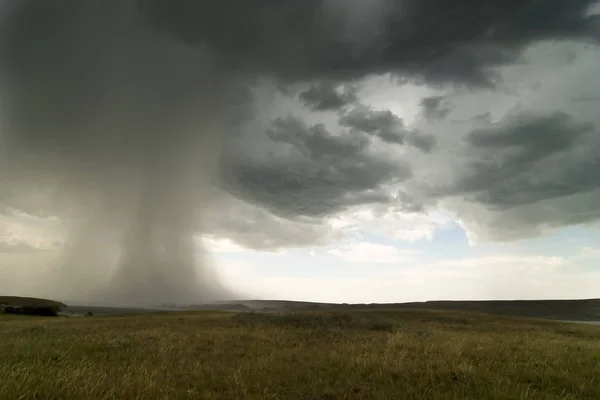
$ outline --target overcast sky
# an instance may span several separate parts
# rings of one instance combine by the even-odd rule
[[[511,299],[600,297],[600,224],[600,45],[600,28],[592,1],[456,2],[456,13],[431,13],[448,3],[440,0],[399,2],[380,0],[366,10],[359,1],[312,1],[275,6],[270,12],[285,22],[273,23],[268,14],[231,2],[241,9],[236,17],[220,9],[200,28],[185,17],[195,8],[156,12],[178,40],[193,48],[204,41],[218,50],[216,58],[241,84],[235,88],[237,102],[228,115],[215,186],[217,200],[201,209],[197,242],[206,246],[224,284],[241,297],[340,302],[393,302],[438,299]],[[0,293],[53,294],[44,284],[29,278],[69,242],[62,215],[41,198],[42,188],[22,196],[18,190],[4,191],[0,224]],[[22,104],[15,101],[0,116],[18,121],[23,103],[41,119],[20,124],[30,133],[42,124],[57,124],[60,108],[76,104],[76,95],[61,94],[62,105],[33,103],[26,93]],[[10,50],[20,62],[33,62],[35,56]],[[92,280],[106,271],[86,267],[85,278]],[[51,85],[43,72],[36,71],[39,85]],[[77,159],[70,166],[88,167]],[[192,67],[180,72],[192,77]],[[67,74],[58,78],[73,83]]]

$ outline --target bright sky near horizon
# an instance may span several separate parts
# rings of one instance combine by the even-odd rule
[[[336,245],[269,251],[257,251],[244,248],[227,239],[206,239],[205,243],[223,281],[242,298],[255,298],[350,303],[424,301],[428,300],[592,298],[599,297],[600,232],[597,228],[573,227],[563,228],[547,236],[500,244],[471,244],[462,226],[451,220],[425,218],[397,226],[406,230],[400,239],[361,230],[353,231],[352,238]],[[42,223],[34,217],[22,217],[11,222],[12,231],[35,239],[30,242],[19,240],[20,246],[6,246],[0,256],[3,278],[0,282],[0,292],[24,295],[45,294],[44,290],[34,286],[32,276],[51,250],[35,251],[33,246],[50,246]],[[95,279],[92,271],[89,279]]]
[[[441,63],[423,73],[425,83],[401,82],[394,73],[369,74],[350,82],[291,83],[288,92],[265,80],[253,87],[253,118],[242,123],[225,155],[231,174],[221,198],[203,211],[202,240],[224,285],[243,298],[279,299],[349,303],[396,302],[432,300],[589,298],[600,297],[600,84],[600,46],[550,33],[547,39],[531,42],[514,62],[480,61],[489,56],[491,61],[501,55],[490,55],[474,41],[464,59],[482,63],[471,70],[462,64]],[[0,290],[1,294],[61,296],[33,277],[68,242],[60,218],[27,212],[12,204],[0,210]],[[477,71],[494,79],[495,85],[437,85],[445,78],[457,82],[464,69],[474,83]],[[102,279],[108,271],[83,265],[81,279]]]

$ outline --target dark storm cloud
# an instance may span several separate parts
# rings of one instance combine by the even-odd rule
[[[454,194],[471,195],[479,202],[500,209],[530,204],[543,200],[573,195],[600,188],[600,173],[597,153],[600,149],[600,139],[594,123],[577,121],[574,117],[566,113],[558,111],[545,115],[527,113],[516,115],[485,128],[475,130],[469,133],[466,140],[470,147],[467,151],[475,158],[468,164],[468,168],[453,188]]]
[[[274,212],[289,216],[299,215],[316,216],[325,216],[353,205],[386,202],[390,200],[388,195],[380,189],[382,184],[405,180],[411,176],[410,167],[401,161],[390,160],[372,152],[369,135],[348,133],[343,130],[334,134],[321,124],[310,126],[297,118],[276,119],[267,133],[270,138],[284,147],[291,148],[292,152],[287,157],[265,161],[260,164],[252,162],[245,163],[243,155],[227,161],[224,170],[226,184],[230,191],[257,203],[268,205]]]
[[[406,143],[411,145],[417,148],[423,152],[428,153],[432,151],[435,147],[437,143],[437,140],[435,136],[431,134],[424,133],[417,131],[410,131],[405,138]]]
[[[479,124],[490,124],[492,121],[492,114],[489,112],[484,112],[486,113],[479,114],[473,117],[472,121]]]
[[[388,143],[400,145],[407,144],[414,146],[424,152],[429,152],[436,145],[436,140],[434,136],[416,131],[410,131],[405,128],[402,119],[389,110],[375,110],[361,105],[344,114],[338,119],[341,126],[349,128],[353,134],[358,135],[362,133],[378,138]]]
[[[308,108],[314,111],[328,111],[337,110],[353,103],[357,102],[357,93],[356,88],[349,86],[340,86],[331,82],[322,82],[320,83],[311,85],[308,89],[300,93],[299,97],[305,104]]]
[[[583,123],[575,121],[573,116],[561,111],[558,111],[547,115],[542,115],[527,113],[517,115],[487,128],[471,131],[466,138],[468,144],[476,148],[486,150],[500,150],[514,148],[519,151],[510,161],[521,166],[536,161],[560,151],[564,151],[577,142],[580,137],[593,131],[594,123]]]
[[[422,109],[423,114],[426,118],[431,120],[438,119],[442,119],[446,117],[451,111],[451,107],[444,103],[445,98],[442,96],[434,96],[430,97],[427,97],[422,100],[420,104]]]
[[[387,142],[395,144],[404,144],[404,139],[406,132],[404,125],[403,120],[389,110],[374,110],[364,106],[360,106],[341,116],[339,120],[340,125],[350,128],[353,132],[363,132],[381,139]]]
[[[5,3],[0,31],[0,74],[2,94],[2,138],[6,154],[2,166],[0,202],[30,203],[27,210],[58,214],[70,223],[84,215],[89,221],[68,226],[70,244],[79,251],[66,256],[71,266],[91,248],[101,254],[117,241],[122,251],[120,281],[132,284],[119,289],[124,297],[138,296],[123,292],[133,288],[149,298],[160,291],[181,298],[195,294],[192,237],[191,218],[216,201],[210,187],[217,181],[237,196],[285,217],[322,216],[355,204],[390,201],[383,186],[408,179],[412,169],[401,160],[375,153],[370,144],[375,137],[388,144],[408,144],[429,153],[436,144],[433,135],[408,130],[394,113],[357,107],[339,117],[346,133],[292,119],[277,120],[267,135],[291,156],[258,161],[232,151],[221,157],[223,139],[233,136],[232,120],[254,118],[246,111],[247,89],[265,78],[285,90],[296,85],[314,85],[299,96],[312,110],[335,110],[356,103],[351,86],[366,76],[389,73],[399,78],[435,85],[489,86],[497,81],[496,68],[517,61],[522,51],[536,41],[550,39],[598,40],[598,30],[593,19],[583,14],[593,0],[460,0],[255,0],[104,0],[22,0]],[[542,144],[542,149],[532,148],[505,132],[505,141],[525,148],[526,156],[518,151],[513,163],[528,167],[528,159],[556,149],[552,144]],[[483,134],[472,134],[473,147],[492,154],[497,143]],[[480,176],[466,178],[458,188],[467,192],[484,191]],[[202,285],[203,299],[225,293],[217,282],[208,280]],[[502,179],[506,173],[480,160],[481,168]],[[15,182],[28,189],[16,193]],[[39,195],[42,183],[48,190]],[[104,236],[95,233],[101,226]]]
[[[293,145],[296,149],[310,158],[318,160],[325,158],[330,158],[340,160],[346,159],[354,156],[362,152],[369,144],[369,139],[363,135],[342,134],[334,135],[327,130],[324,124],[317,124],[309,127],[298,118],[288,117],[287,119],[279,118],[274,121],[272,128],[267,131],[267,134],[273,141],[287,143]]]
[[[594,0],[512,0],[500,2],[493,0],[378,0],[370,2],[355,0],[305,0],[244,2],[237,0],[199,2],[194,0],[165,1],[155,0],[143,2],[145,8],[164,29],[192,44],[206,43],[223,51],[229,67],[234,68],[241,66],[277,76],[286,81],[321,79],[345,80],[359,78],[369,74],[395,72],[403,76],[415,77],[430,83],[490,84],[496,77],[489,68],[514,62],[522,49],[537,40],[598,38],[594,17],[583,15]]]

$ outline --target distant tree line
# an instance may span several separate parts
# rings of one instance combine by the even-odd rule
[[[37,316],[57,316],[58,314],[66,305],[62,303],[45,299],[25,297],[4,296],[0,296],[0,314],[28,315]]]
[[[29,306],[7,305],[0,305],[0,313],[7,314],[25,315],[44,316],[57,316],[60,309],[56,307],[52,306]]]

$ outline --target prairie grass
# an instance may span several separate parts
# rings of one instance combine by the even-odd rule
[[[377,310],[373,311],[327,312],[285,314],[182,312],[128,316],[77,318],[73,317],[43,318],[7,316],[0,317],[0,400],[21,399],[301,399],[311,400],[364,399],[600,399],[600,327],[451,312]]]

